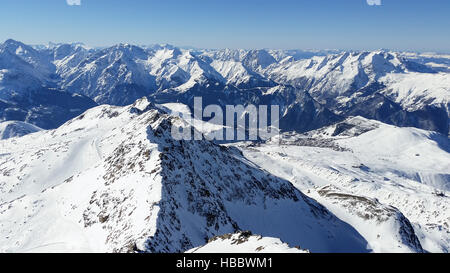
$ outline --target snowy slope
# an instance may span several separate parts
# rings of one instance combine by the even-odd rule
[[[450,114],[450,78],[448,73],[420,73],[410,72],[412,73],[400,74],[389,74],[379,80],[387,86],[383,93],[392,98],[406,109],[412,111],[422,108],[428,105],[442,105]]]
[[[423,64],[433,68],[434,70],[444,72],[450,72],[450,55],[448,54],[442,53],[424,52],[426,53],[408,52],[402,52],[401,55],[406,58],[415,62]]]
[[[40,54],[34,49],[19,42],[11,40],[7,40],[6,42],[0,45],[0,99],[5,100],[11,99],[13,96],[21,95],[33,86],[40,86],[45,85],[51,72],[51,63],[42,61]]]
[[[31,133],[37,132],[42,130],[42,129],[34,125],[23,122],[17,121],[3,121],[5,122],[0,122],[0,139],[4,139],[16,137],[20,137]]]
[[[113,47],[101,50],[89,55],[74,67],[67,67],[68,62],[58,62],[58,70],[61,74],[62,80],[59,84],[61,88],[73,92],[80,92],[100,103],[119,104],[127,104],[144,95],[144,87],[150,87],[155,85],[153,77],[150,76],[146,70],[143,62],[147,60],[147,52],[139,47],[133,46],[126,44],[123,44]],[[126,97],[130,97],[129,101]]]
[[[58,79],[57,73],[57,68],[53,62],[54,58],[58,58],[64,55],[59,49],[66,47],[62,45],[51,50],[47,49],[41,51],[17,41],[12,40],[8,40],[0,46],[0,120],[7,120],[23,121],[45,129],[55,128],[70,119],[82,113],[87,109],[96,105],[93,101],[86,97],[81,96],[77,94],[78,92],[71,93],[56,89]],[[75,54],[76,50],[68,50],[65,54],[70,55]]]
[[[306,98],[310,96],[329,111],[345,117],[358,115],[399,126],[410,126],[449,134],[449,73],[444,69],[433,69],[438,65],[445,65],[449,63],[445,55],[397,53],[383,50],[362,52],[275,50],[237,50],[223,49],[215,50],[181,49],[170,45],[136,46],[128,44],[121,44],[105,48],[90,49],[80,44],[54,44],[47,46],[31,47],[17,41],[9,40],[0,46],[0,98],[9,100],[21,94],[25,96],[31,88],[58,88],[66,92],[83,94],[99,104],[126,105],[143,96],[152,95],[154,99],[161,103],[181,102],[190,106],[191,96],[202,96],[211,103],[220,104],[279,103],[287,108],[291,117],[287,123],[304,119],[298,105],[292,105],[292,98],[301,93],[307,93]],[[300,126],[282,129],[302,132],[336,122],[335,114],[308,122],[311,126]],[[284,88],[290,84],[294,87],[294,92],[285,92],[274,100],[269,100],[265,94],[272,88]],[[24,106],[18,105],[17,110],[23,110]]]
[[[264,237],[251,234],[251,232],[238,232],[240,233],[228,234],[214,237],[209,240],[207,244],[187,251],[187,253],[310,253],[306,250],[303,250],[299,248],[293,248],[276,238]]]
[[[260,74],[259,74],[244,66],[242,62],[230,61],[225,61],[214,60],[210,64],[214,69],[222,75],[222,77],[226,79],[226,84],[235,86],[239,88],[245,88],[257,86],[260,87],[272,86],[276,84],[273,83]]]
[[[385,251],[393,251],[411,249],[408,245],[397,244],[398,229],[389,229],[379,238],[367,237],[366,234],[373,234],[371,226],[366,224],[366,228],[358,223],[362,221],[355,211],[348,211],[344,202],[328,198],[318,193],[318,187],[333,186],[343,193],[373,200],[378,207],[392,206],[398,209],[395,215],[403,214],[414,227],[415,233],[424,249],[433,252],[448,252],[450,248],[449,226],[450,222],[449,206],[450,206],[449,180],[450,158],[448,137],[439,134],[411,128],[399,128],[359,117],[355,117],[334,125],[303,135],[292,133],[283,135],[282,139],[275,139],[270,143],[258,145],[242,145],[241,148],[247,158],[275,175],[293,182],[296,187],[319,201],[339,217],[354,226],[366,239],[374,249],[379,249],[376,245],[382,246]],[[384,239],[391,238],[389,243]]]
[[[450,92],[448,88],[449,74],[444,72],[438,73],[429,66],[411,61],[398,52],[374,51],[372,52],[345,52],[333,55],[321,56],[316,56],[309,59],[302,59],[297,61],[285,60],[276,65],[269,66],[263,73],[269,78],[279,83],[290,84],[298,88],[307,90],[317,100],[330,109],[344,116],[361,115],[368,118],[399,126],[411,126],[448,134]],[[366,105],[372,110],[368,111]]]
[[[405,75],[414,78],[415,73],[431,75],[434,71],[426,66],[412,63],[406,59],[402,58],[398,53],[382,51],[375,51],[371,52],[346,52],[334,55],[320,56],[294,62],[286,62],[278,66],[272,66],[264,72],[270,77],[279,82],[289,83],[301,87],[306,87],[315,98],[329,102],[339,100],[341,96],[351,96],[353,93],[378,81],[387,84],[382,78],[387,75],[394,75],[412,72],[413,74]],[[437,94],[430,94],[430,97],[438,96],[441,100],[444,94],[438,92]]]
[[[189,124],[198,131],[202,133],[205,137],[207,136],[212,139],[215,133],[219,131],[222,132],[226,126],[215,124],[198,119],[194,119],[193,115],[189,107],[181,103],[165,103],[167,104],[157,105],[160,109],[168,113],[169,115],[181,118],[187,123]]]
[[[361,196],[349,194],[334,186],[328,185],[311,192],[311,196],[323,204],[341,219],[350,224],[367,240],[370,246],[375,252],[382,253],[388,253],[397,252],[401,253],[410,252],[423,252],[422,247],[409,220],[395,207],[381,204],[378,200]]]
[[[349,225],[343,222],[314,200],[307,197],[286,181],[258,168],[246,160],[236,149],[219,146],[207,141],[175,141],[170,136],[171,124],[186,126],[181,120],[162,113],[146,100],[142,99],[127,107],[99,106],[68,122],[56,130],[40,132],[19,138],[3,140],[0,144],[9,152],[0,156],[0,233],[5,235],[0,238],[0,250],[8,252],[72,251],[117,252],[138,251],[161,252],[181,252],[203,245],[214,236],[248,229],[265,237],[274,237],[292,245],[298,245],[315,252],[367,252],[367,242]]]
[[[188,51],[183,51],[177,48],[167,47],[152,49],[145,49],[127,44],[122,44],[98,51],[89,56],[73,68],[67,69],[67,64],[63,62],[58,63],[62,79],[61,88],[74,92],[82,91],[82,93],[92,98],[97,102],[118,105],[126,105],[143,96],[148,95],[157,90],[175,87],[182,90],[196,83],[202,83],[208,80],[216,81],[222,80],[222,76],[211,67],[198,58],[194,56]]]
[[[400,126],[411,126],[438,131],[444,133],[448,132],[449,95],[448,84],[449,74],[445,71],[438,73],[427,63],[418,62],[402,53],[384,51],[362,52],[343,52],[337,53],[332,51],[311,53],[308,57],[301,57],[302,53],[297,51],[255,50],[212,50],[196,51],[182,50],[172,46],[148,47],[144,49],[127,45],[120,45],[97,52],[74,68],[66,69],[67,73],[60,74],[63,80],[61,87],[73,91],[78,89],[85,90],[84,94],[100,102],[115,104],[126,104],[141,96],[157,92],[157,99],[167,103],[193,96],[206,96],[213,93],[220,93],[219,98],[226,103],[233,103],[236,99],[234,93],[242,93],[240,100],[244,99],[244,104],[259,101],[253,97],[261,98],[261,92],[255,94],[254,90],[270,88],[279,85],[292,85],[302,91],[306,90],[315,99],[337,113],[345,116],[358,114]],[[386,100],[391,100],[397,109],[381,109],[374,113],[365,113],[357,112],[351,107],[363,107],[373,94],[381,95]],[[288,97],[283,97],[283,103],[287,104]],[[63,72],[65,66],[63,65],[57,68]],[[131,46],[133,50],[123,49]]]

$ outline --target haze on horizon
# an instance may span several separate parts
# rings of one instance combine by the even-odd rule
[[[383,48],[406,51],[419,51],[450,52],[450,1],[446,0],[347,0],[343,1],[329,0],[314,1],[296,0],[261,1],[255,0],[237,1],[197,0],[193,1],[119,0],[2,0],[0,12],[0,42],[11,38],[29,44],[46,44],[50,41],[58,43],[81,42],[93,47],[106,46],[121,43],[144,45],[162,43],[200,48],[238,48],[315,49],[371,50]]]

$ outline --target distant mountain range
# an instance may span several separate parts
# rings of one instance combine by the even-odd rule
[[[372,252],[450,252],[450,144],[449,139],[450,57],[445,55],[380,51],[364,52],[279,50],[218,50],[184,49],[168,45],[137,46],[122,44],[110,47],[90,49],[81,44],[50,44],[46,46],[31,46],[9,39],[0,46],[0,235],[0,252]],[[205,121],[187,119],[178,113],[192,113],[194,99],[201,96],[204,105],[279,105],[281,133],[265,141],[240,141],[176,140],[171,129],[188,129],[208,136],[225,126]]]
[[[450,75],[448,71],[450,56],[418,54],[385,51],[361,52],[279,50],[215,50],[183,49],[168,45],[137,46],[122,44],[106,48],[90,49],[80,44],[51,44],[47,46],[29,46],[15,40],[9,40],[0,45],[0,118],[4,120],[15,120],[24,121],[46,129],[55,128],[66,121],[99,104],[126,105],[133,103],[136,99],[147,96],[157,103],[180,102],[192,107],[193,97],[202,96],[205,104],[277,104],[281,106],[281,130],[305,132],[357,115],[395,125],[413,127],[436,131],[448,135],[449,121]]]

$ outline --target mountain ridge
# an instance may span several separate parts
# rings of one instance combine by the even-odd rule
[[[181,252],[203,245],[212,237],[242,230],[251,230],[264,236],[275,237],[293,245],[299,245],[316,252],[367,252],[367,242],[349,225],[337,218],[324,207],[295,188],[288,182],[258,168],[243,157],[236,148],[221,146],[208,141],[178,141],[171,138],[170,131],[171,126],[186,126],[183,121],[160,111],[144,98],[127,107],[98,106],[69,121],[57,129],[35,133],[21,138],[4,140],[1,144],[11,152],[0,156],[1,181],[0,210],[0,230],[6,237],[1,237],[1,251],[44,251],[55,248],[68,251],[155,252]],[[42,172],[45,167],[50,171]]]
[[[219,50],[183,49],[168,45],[157,45],[145,47],[124,44],[98,49],[91,49],[75,44],[62,44],[45,47],[31,47],[9,39],[2,46],[9,55],[0,60],[0,69],[4,67],[2,74],[7,75],[12,74],[11,64],[5,66],[7,59],[16,58],[23,65],[13,64],[13,68],[26,78],[18,83],[5,76],[0,77],[0,89],[17,92],[24,92],[32,86],[58,88],[66,92],[82,94],[101,104],[126,105],[143,96],[150,96],[163,103],[175,102],[179,100],[186,104],[191,101],[191,96],[221,96],[221,104],[258,104],[266,91],[275,87],[292,86],[291,92],[272,100],[264,99],[267,104],[280,103],[295,109],[294,105],[289,105],[289,98],[299,93],[308,93],[316,102],[316,108],[325,108],[331,113],[328,125],[336,121],[336,115],[344,117],[357,114],[399,126],[412,126],[448,134],[449,128],[449,73],[434,69],[430,62],[446,64],[445,56],[441,55],[428,59],[414,55],[383,50],[367,52],[349,52],[319,51],[302,57],[302,51],[258,50]],[[374,94],[393,107],[382,107],[374,112],[363,111],[365,103],[372,103]],[[297,109],[289,120],[309,120],[318,113],[312,112],[302,116]],[[300,126],[295,130],[306,130],[318,128],[323,125],[323,121],[309,126]],[[290,131],[289,126],[282,130]]]

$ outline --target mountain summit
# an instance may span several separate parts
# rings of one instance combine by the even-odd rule
[[[159,103],[180,102],[192,107],[193,96],[203,96],[205,101],[223,106],[227,104],[282,104],[282,129],[286,131],[295,130],[300,132],[319,128],[350,116],[358,115],[403,127],[415,127],[439,132],[448,135],[449,125],[449,74],[441,69],[436,69],[436,62],[446,66],[449,60],[444,56],[436,56],[432,61],[415,55],[383,50],[367,52],[352,52],[318,51],[304,52],[288,50],[201,50],[182,49],[168,45],[140,47],[128,44],[121,44],[106,48],[91,49],[75,44],[61,44],[43,47],[32,47],[16,41],[9,40],[0,46],[0,91],[0,99],[8,105],[0,107],[4,120],[16,119],[29,122],[44,128],[55,128],[62,123],[52,124],[45,116],[40,123],[25,119],[26,114],[8,115],[8,111],[28,113],[37,103],[26,106],[20,101],[31,92],[39,97],[39,90],[57,89],[62,92],[79,94],[89,98],[96,103],[86,101],[72,109],[82,109],[77,114],[97,104],[128,105],[143,96],[150,96]],[[284,126],[300,120],[308,120],[308,125]],[[64,122],[77,115],[64,114]],[[285,90],[272,94],[273,88]],[[13,104],[20,104],[13,110]]]

